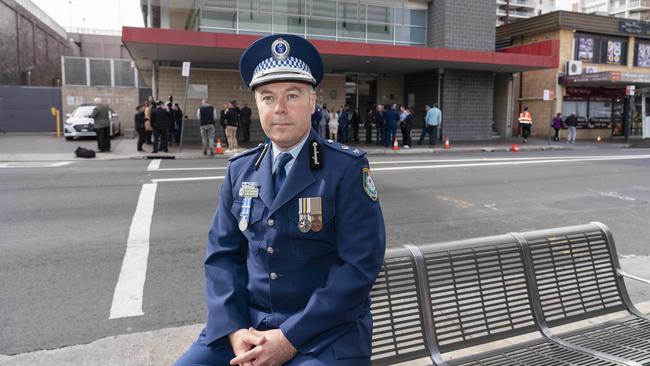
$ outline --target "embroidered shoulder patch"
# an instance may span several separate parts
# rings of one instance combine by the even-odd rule
[[[363,168],[362,171],[363,186],[364,190],[370,199],[374,201],[377,201],[378,197],[378,193],[376,189],[376,187],[373,180],[371,176],[371,173],[369,168]]]

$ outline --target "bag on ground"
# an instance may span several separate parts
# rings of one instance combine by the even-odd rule
[[[76,157],[85,158],[95,158],[96,154],[94,150],[87,149],[82,147],[78,147],[75,151],[75,155]]]

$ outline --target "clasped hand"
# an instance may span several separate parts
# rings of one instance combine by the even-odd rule
[[[286,338],[280,329],[276,329],[265,331],[259,331],[253,328],[241,329],[229,335],[229,339],[236,357],[230,361],[230,365],[250,366],[254,364],[256,366],[278,366],[283,364],[291,359],[296,355],[297,351]]]

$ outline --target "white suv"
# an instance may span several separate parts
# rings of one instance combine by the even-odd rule
[[[96,137],[96,132],[94,126],[94,120],[89,117],[96,105],[83,105],[76,108],[71,114],[67,114],[64,126],[64,135],[67,140],[72,140],[76,137],[83,137],[85,136]],[[121,129],[118,119],[118,115],[114,113],[112,109],[109,109],[110,123],[110,137],[120,135]]]

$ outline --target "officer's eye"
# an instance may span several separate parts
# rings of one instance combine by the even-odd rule
[[[268,103],[273,102],[273,97],[269,95],[265,95],[267,96],[263,96],[262,99],[263,101]]]
[[[294,100],[299,98],[299,95],[297,94],[289,94],[287,98],[290,100]]]

